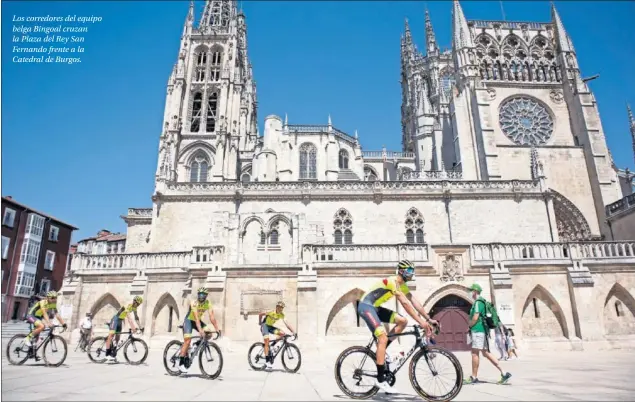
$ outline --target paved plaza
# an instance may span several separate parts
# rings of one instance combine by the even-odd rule
[[[255,372],[248,365],[246,356],[249,343],[233,343],[224,348],[224,366],[221,376],[216,381],[200,378],[197,361],[187,376],[175,377],[167,375],[162,364],[162,348],[152,348],[145,365],[133,366],[122,363],[92,364],[85,354],[72,352],[73,345],[64,364],[58,368],[49,368],[31,360],[23,366],[10,366],[4,355],[7,340],[3,338],[2,379],[2,401],[106,400],[135,401],[231,400],[338,401],[349,400],[339,389],[334,379],[333,371],[335,358],[348,345],[342,344],[333,345],[298,343],[302,351],[302,366],[297,374],[283,372],[280,360],[276,361],[273,372]],[[539,352],[524,354],[520,351],[522,359],[502,363],[513,375],[509,385],[496,385],[497,373],[488,362],[483,362],[479,377],[488,383],[463,387],[457,401],[504,401],[631,400],[635,392],[635,384],[632,380],[635,375],[635,351],[585,352]],[[398,374],[396,389],[404,393],[393,396],[378,394],[374,400],[420,400],[410,385],[405,369]],[[469,354],[461,351],[458,355],[465,372],[469,376]]]

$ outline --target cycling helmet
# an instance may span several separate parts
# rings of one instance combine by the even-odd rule
[[[283,301],[279,301],[278,303],[277,301],[276,307],[286,308],[285,307],[285,303]]]
[[[140,296],[135,296],[133,300],[133,302],[137,302],[135,303],[140,304],[143,302],[143,298]]]
[[[398,274],[406,281],[411,281],[415,274],[415,267],[414,265],[411,261],[404,259],[398,262]]]
[[[201,302],[204,302],[207,297],[208,293],[208,292],[207,288],[203,287],[200,287],[197,292],[198,296],[198,300]]]
[[[58,295],[56,291],[49,291],[46,295],[47,298],[57,298]]]

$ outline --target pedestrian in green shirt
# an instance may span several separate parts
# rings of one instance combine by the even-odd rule
[[[481,295],[482,289],[480,285],[474,283],[470,289],[471,296],[474,301],[470,311],[470,320],[468,324],[470,332],[471,342],[472,374],[469,379],[464,380],[464,384],[473,384],[479,382],[477,375],[479,366],[480,358],[479,351],[501,372],[501,378],[498,383],[502,384],[508,381],[511,376],[511,373],[504,373],[497,360],[489,351],[488,338],[488,331],[486,330],[484,317],[486,312],[486,304],[485,300]]]

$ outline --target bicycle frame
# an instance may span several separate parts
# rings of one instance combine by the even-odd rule
[[[218,332],[214,331],[212,332],[208,332],[212,335],[209,337],[205,336],[205,337],[200,336],[192,337],[192,340],[199,338],[199,340],[194,343],[195,347],[190,354],[188,352],[188,356],[193,363],[193,361],[195,356],[197,356],[201,348],[208,345],[210,340],[214,341],[218,339],[220,335]]]
[[[289,343],[287,339],[293,337],[293,335],[283,335],[285,336],[281,337],[269,343],[269,348],[270,354],[271,352],[273,347],[280,342],[282,342],[282,346],[277,350],[275,354],[271,354],[273,359],[274,361],[278,354],[284,349],[288,342]]]
[[[420,334],[421,327],[414,325],[412,331],[404,332],[397,334],[388,335],[389,339],[392,338],[396,338],[402,336],[407,336],[411,335],[415,336],[415,343],[411,349],[405,354],[405,357],[397,367],[391,370],[391,368],[387,366],[387,371],[391,373],[394,376],[405,364],[410,358],[418,349],[422,349],[427,352],[427,345],[423,341],[424,337]],[[373,335],[370,341],[366,347],[368,350],[372,350],[372,346],[377,343],[377,340]],[[362,367],[364,363],[368,356],[365,355],[361,363]],[[376,377],[375,375],[361,374],[372,377]]]
[[[58,325],[54,325],[50,328],[46,328],[39,334],[38,335],[38,339],[42,333],[43,332],[47,332],[47,333],[43,340],[42,340],[36,348],[35,345],[31,346],[32,352],[33,350],[34,355],[38,353],[36,352],[45,345],[53,336],[53,330],[56,328],[63,327]],[[29,323],[30,329],[29,333],[33,332],[34,328],[34,324]]]

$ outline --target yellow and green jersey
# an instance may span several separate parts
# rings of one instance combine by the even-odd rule
[[[364,303],[370,304],[376,307],[380,306],[384,303],[392,298],[397,291],[401,291],[404,295],[408,295],[410,291],[407,285],[404,283],[398,286],[396,276],[391,276],[380,281],[372,285],[364,294],[360,300]]]

